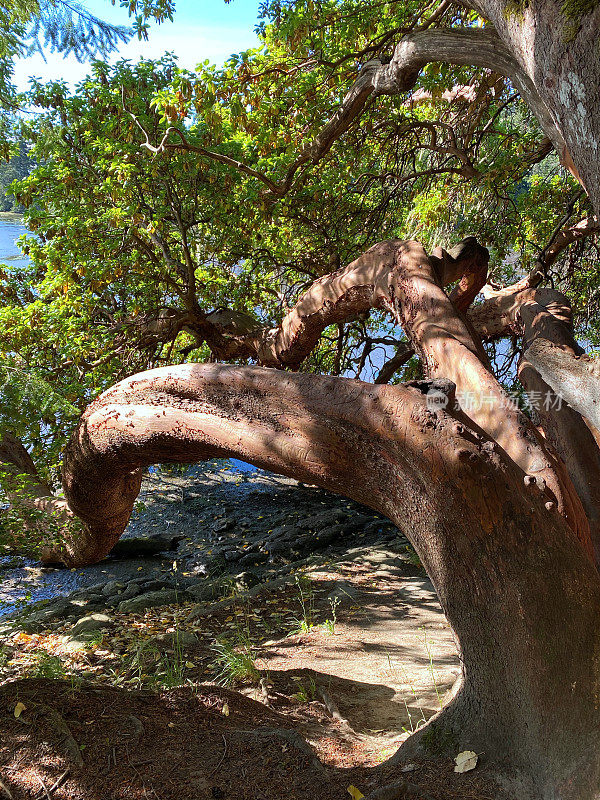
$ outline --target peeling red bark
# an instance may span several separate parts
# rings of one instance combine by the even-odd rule
[[[258,466],[316,484],[358,500],[386,515],[407,533],[426,567],[460,645],[464,683],[449,707],[402,747],[396,759],[427,755],[429,737],[440,737],[440,752],[474,749],[494,770],[512,782],[519,800],[594,800],[600,791],[600,722],[592,699],[600,690],[600,577],[593,561],[589,517],[598,553],[598,493],[585,479],[586,462],[564,447],[564,437],[577,427],[579,447],[589,448],[589,438],[572,412],[543,419],[546,440],[531,421],[509,402],[493,374],[475,328],[462,313],[486,279],[487,250],[467,239],[458,251],[426,253],[420,243],[395,240],[378,244],[347,267],[315,283],[264,346],[279,362],[292,361],[310,348],[333,317],[372,307],[387,309],[401,325],[421,359],[428,380],[404,386],[369,385],[359,381],[255,367],[191,364],[142,372],[112,387],[88,407],[64,455],[63,482],[69,513],[82,521],[79,538],[70,531],[53,555],[72,566],[91,562],[109,552],[127,524],[145,466],[159,462],[191,462],[234,455]],[[576,359],[569,308],[559,294],[524,283],[496,293],[475,323],[485,331],[507,329],[524,333],[528,355],[537,342],[551,340]],[[523,362],[521,375],[532,385],[541,386],[539,373]],[[464,400],[466,392],[488,400],[471,408]],[[458,280],[453,303],[442,287]]]
[[[143,466],[158,461],[192,461],[234,454],[264,468],[306,480],[361,501],[387,515],[409,535],[435,585],[458,640],[465,669],[464,685],[453,702],[434,723],[453,749],[473,749],[498,770],[505,764],[528,785],[561,786],[560,798],[582,800],[581,787],[597,785],[598,763],[575,763],[574,752],[584,737],[588,744],[597,741],[599,720],[589,698],[597,689],[596,641],[600,635],[600,580],[585,551],[557,512],[547,510],[543,494],[523,481],[523,471],[458,411],[428,408],[426,392],[432,388],[452,399],[455,387],[448,381],[424,382],[417,386],[375,386],[351,380],[249,367],[189,365],[146,372],[119,383],[90,406],[65,454],[65,488],[71,507],[109,548],[123,509],[122,493]],[[426,752],[422,733],[408,747]]]

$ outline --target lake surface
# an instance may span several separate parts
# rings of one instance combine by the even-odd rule
[[[20,215],[9,213],[0,213],[0,262],[12,266],[16,266],[27,263],[28,259],[21,252],[16,244],[16,240],[22,235],[28,233],[23,223]]]
[[[48,568],[29,559],[7,555],[0,557],[0,618],[29,603],[66,594],[81,587],[107,580],[128,580],[139,576],[139,571],[143,570],[145,574],[158,576],[171,567],[173,556],[148,559],[108,560],[80,570],[71,570]],[[28,263],[28,258],[22,254],[16,242],[19,237],[28,232],[18,214],[0,213],[0,265],[17,266]],[[240,475],[250,473],[261,474],[256,468],[237,459],[231,459],[229,473]]]

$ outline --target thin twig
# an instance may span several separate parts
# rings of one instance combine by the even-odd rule
[[[0,789],[6,794],[9,799],[9,800],[13,800],[13,796],[9,789],[8,788],[1,779],[0,782]]]
[[[39,783],[40,783],[43,790],[43,794],[46,796],[47,800],[51,800],[51,797],[46,786],[45,785],[42,779],[39,775],[36,774],[36,777]]]
[[[216,773],[222,764],[226,756],[228,747],[226,739],[224,734],[222,734],[224,745],[224,750],[220,760],[214,769],[209,773],[208,777],[210,777],[215,773]]]
[[[68,767],[59,777],[47,791],[44,786],[44,792],[36,797],[36,800],[40,800],[44,795],[45,792],[47,797],[52,794],[64,781],[71,771]]]

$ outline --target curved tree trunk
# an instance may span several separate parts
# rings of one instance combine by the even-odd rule
[[[9,432],[5,432],[0,440],[0,466],[4,466],[2,488],[11,505],[1,514],[3,543],[18,551],[45,562],[74,566],[81,563],[92,563],[102,558],[107,553],[98,550],[98,543],[93,533],[78,520],[69,507],[66,499],[53,495],[51,486],[41,478],[30,455],[20,441]],[[85,551],[88,558],[83,562],[78,554]],[[138,485],[134,498],[140,490]]]
[[[487,767],[512,785],[519,800],[591,800],[600,794],[600,720],[593,700],[600,691],[600,577],[593,563],[588,522],[565,465],[528,418],[508,403],[491,370],[473,327],[447,297],[442,286],[459,279],[455,305],[465,307],[486,276],[483,249],[469,244],[474,259],[457,259],[441,251],[429,258],[419,243],[394,240],[377,245],[350,266],[322,280],[299,303],[311,313],[291,313],[286,342],[301,349],[331,312],[356,299],[389,310],[402,326],[423,362],[429,380],[403,386],[370,385],[359,381],[251,367],[195,364],[158,369],[135,375],[111,388],[88,407],[64,454],[63,484],[70,511],[82,521],[81,540],[71,536],[59,556],[72,565],[88,563],[110,551],[128,522],[145,466],[158,462],[190,462],[233,455],[267,469],[314,483],[355,499],[386,515],[408,534],[432,580],[457,639],[463,666],[463,685],[450,705],[402,747],[395,760],[476,750]],[[571,318],[556,298],[521,286],[517,300],[507,291],[497,303],[504,324],[525,327],[529,343],[542,333],[567,340]],[[490,400],[467,407],[466,391]]]
[[[600,36],[600,5],[595,2],[540,0],[535,3],[512,3],[507,0],[475,0],[471,5],[493,24],[500,38],[531,83],[536,96],[537,108],[524,96],[543,127],[543,112],[550,117],[565,143],[565,150],[559,153],[563,161],[579,179],[591,199],[596,215],[600,215],[600,60],[597,47]]]
[[[531,283],[539,282],[539,276],[533,275],[516,284],[498,291],[486,290],[487,301],[469,312],[469,320],[481,336],[493,339],[508,334],[522,336],[524,353],[519,365],[519,376],[530,396],[537,398],[536,409],[545,436],[564,463],[583,506],[589,525],[596,563],[600,565],[600,449],[594,428],[599,422],[600,388],[599,371],[594,360],[587,358],[574,338],[571,308],[567,298],[556,290],[536,287]]]
[[[582,547],[560,516],[546,508],[544,497],[502,450],[465,423],[464,414],[428,407],[426,392],[433,388],[452,399],[454,386],[442,381],[411,387],[373,386],[356,381],[244,367],[191,365],[149,371],[120,383],[89,407],[65,455],[65,486],[71,507],[97,535],[114,536],[114,522],[122,512],[121,486],[129,484],[137,469],[156,461],[188,461],[235,455],[261,467],[307,480],[372,506],[408,533],[436,587],[440,601],[457,636],[464,666],[464,685],[452,704],[423,731],[409,748],[430,755],[473,748],[489,766],[522,776],[521,797],[592,798],[598,789],[598,717],[590,698],[597,692],[600,636],[600,579]]]
[[[319,280],[302,298],[280,327],[277,334],[286,350],[305,351],[335,314],[355,313],[356,301],[365,306],[388,309],[405,330],[422,359],[428,377],[450,379],[458,386],[463,416],[496,446],[500,447],[523,471],[529,481],[536,484],[548,503],[555,504],[592,555],[589,527],[580,502],[562,463],[546,446],[542,437],[524,414],[511,404],[489,368],[485,354],[468,323],[462,318],[444,292],[442,285],[461,279],[454,295],[457,303],[472,297],[484,279],[488,252],[469,239],[456,257],[442,251],[429,258],[419,243],[392,240],[376,245],[347,267]],[[72,511],[86,522],[92,533],[90,543],[104,538],[104,544],[96,548],[96,559],[108,552],[126,525],[140,479],[136,472],[127,478],[111,473],[103,475],[101,487],[89,472],[90,466],[76,469],[69,466],[69,456],[65,459],[64,486]],[[129,392],[122,383],[101,396],[86,412],[85,420],[98,403],[104,405],[114,392]],[[99,522],[89,515],[90,504],[81,493],[89,483],[95,486],[92,496]],[[175,386],[171,391],[171,414],[182,414]],[[71,557],[81,563],[90,558],[88,542],[85,551]],[[89,436],[89,430],[80,426],[78,436]],[[187,381],[182,377],[181,393],[189,390]],[[77,451],[82,452],[86,442],[80,440]],[[112,446],[116,430],[110,428]],[[136,375],[135,386],[143,379]],[[465,395],[472,401],[467,408]]]

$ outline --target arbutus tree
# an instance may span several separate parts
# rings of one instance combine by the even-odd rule
[[[583,418],[569,406],[547,410],[543,430],[557,431],[565,461],[527,417],[512,404],[491,372],[476,330],[491,336],[493,326],[519,326],[533,349],[556,329],[555,347],[572,340],[568,306],[559,293],[523,285],[487,300],[467,318],[459,310],[485,281],[487,251],[469,239],[453,255],[442,250],[429,255],[415,242],[391,241],[376,246],[347,267],[318,282],[270,335],[270,359],[307,346],[332,318],[368,305],[386,308],[403,327],[424,364],[428,380],[397,386],[375,386],[352,380],[254,367],[192,364],[140,373],[108,390],[88,408],[64,455],[63,480],[69,506],[57,499],[59,513],[77,515],[84,529],[62,540],[59,557],[70,564],[88,563],[107,554],[123,531],[140,487],[142,467],[160,461],[186,462],[235,455],[261,467],[309,481],[356,499],[387,515],[409,535],[430,576],[458,640],[463,667],[463,686],[445,710],[405,744],[396,759],[436,752],[473,749],[514,785],[518,797],[594,797],[598,786],[596,690],[600,584],[594,554],[598,550],[597,507],[597,445]],[[531,372],[531,385],[545,385],[526,357],[521,370]],[[560,437],[567,425],[580,432],[580,442]],[[476,398],[466,411],[455,400],[468,392]],[[451,301],[442,287],[459,278]]]
[[[20,491],[18,502],[43,511],[55,509],[59,540],[48,544],[47,556],[75,566],[99,559],[110,550],[127,525],[145,466],[158,462],[185,462],[235,455],[266,469],[307,480],[364,503],[385,514],[409,536],[430,576],[459,645],[463,682],[449,705],[401,747],[393,762],[420,756],[434,758],[468,748],[482,754],[482,763],[520,798],[579,800],[600,797],[600,725],[597,708],[600,677],[600,538],[598,420],[598,370],[576,342],[570,305],[564,294],[542,285],[556,252],[596,225],[592,217],[557,233],[532,272],[511,286],[486,285],[489,252],[470,237],[449,251],[399,239],[380,241],[348,265],[318,278],[276,325],[234,329],[230,321],[197,313],[195,321],[214,355],[221,360],[252,359],[257,365],[185,364],[141,372],[114,385],[87,408],[63,456],[64,501],[51,497],[16,442],[5,435],[0,454],[30,476],[28,498]],[[377,95],[413,92],[423,65],[438,61],[483,67],[506,77],[528,105],[555,150],[589,196],[595,213],[600,212],[598,6],[548,2],[519,6],[484,0],[474,10],[491,25],[435,28],[450,4],[443,3],[425,24],[401,36],[389,58],[370,59],[330,120],[278,177],[241,162],[227,164],[262,184],[270,203],[287,196],[355,123]],[[383,310],[405,333],[409,343],[403,357],[414,351],[420,359],[425,379],[392,386],[298,371],[326,328],[374,309]],[[482,342],[510,336],[523,340],[518,374],[526,389],[548,398],[533,421],[514,405],[495,376]],[[190,142],[179,127],[148,147],[160,153],[183,149],[216,161],[233,158]],[[373,56],[390,45],[394,34],[365,54]],[[481,289],[485,300],[472,306]]]

